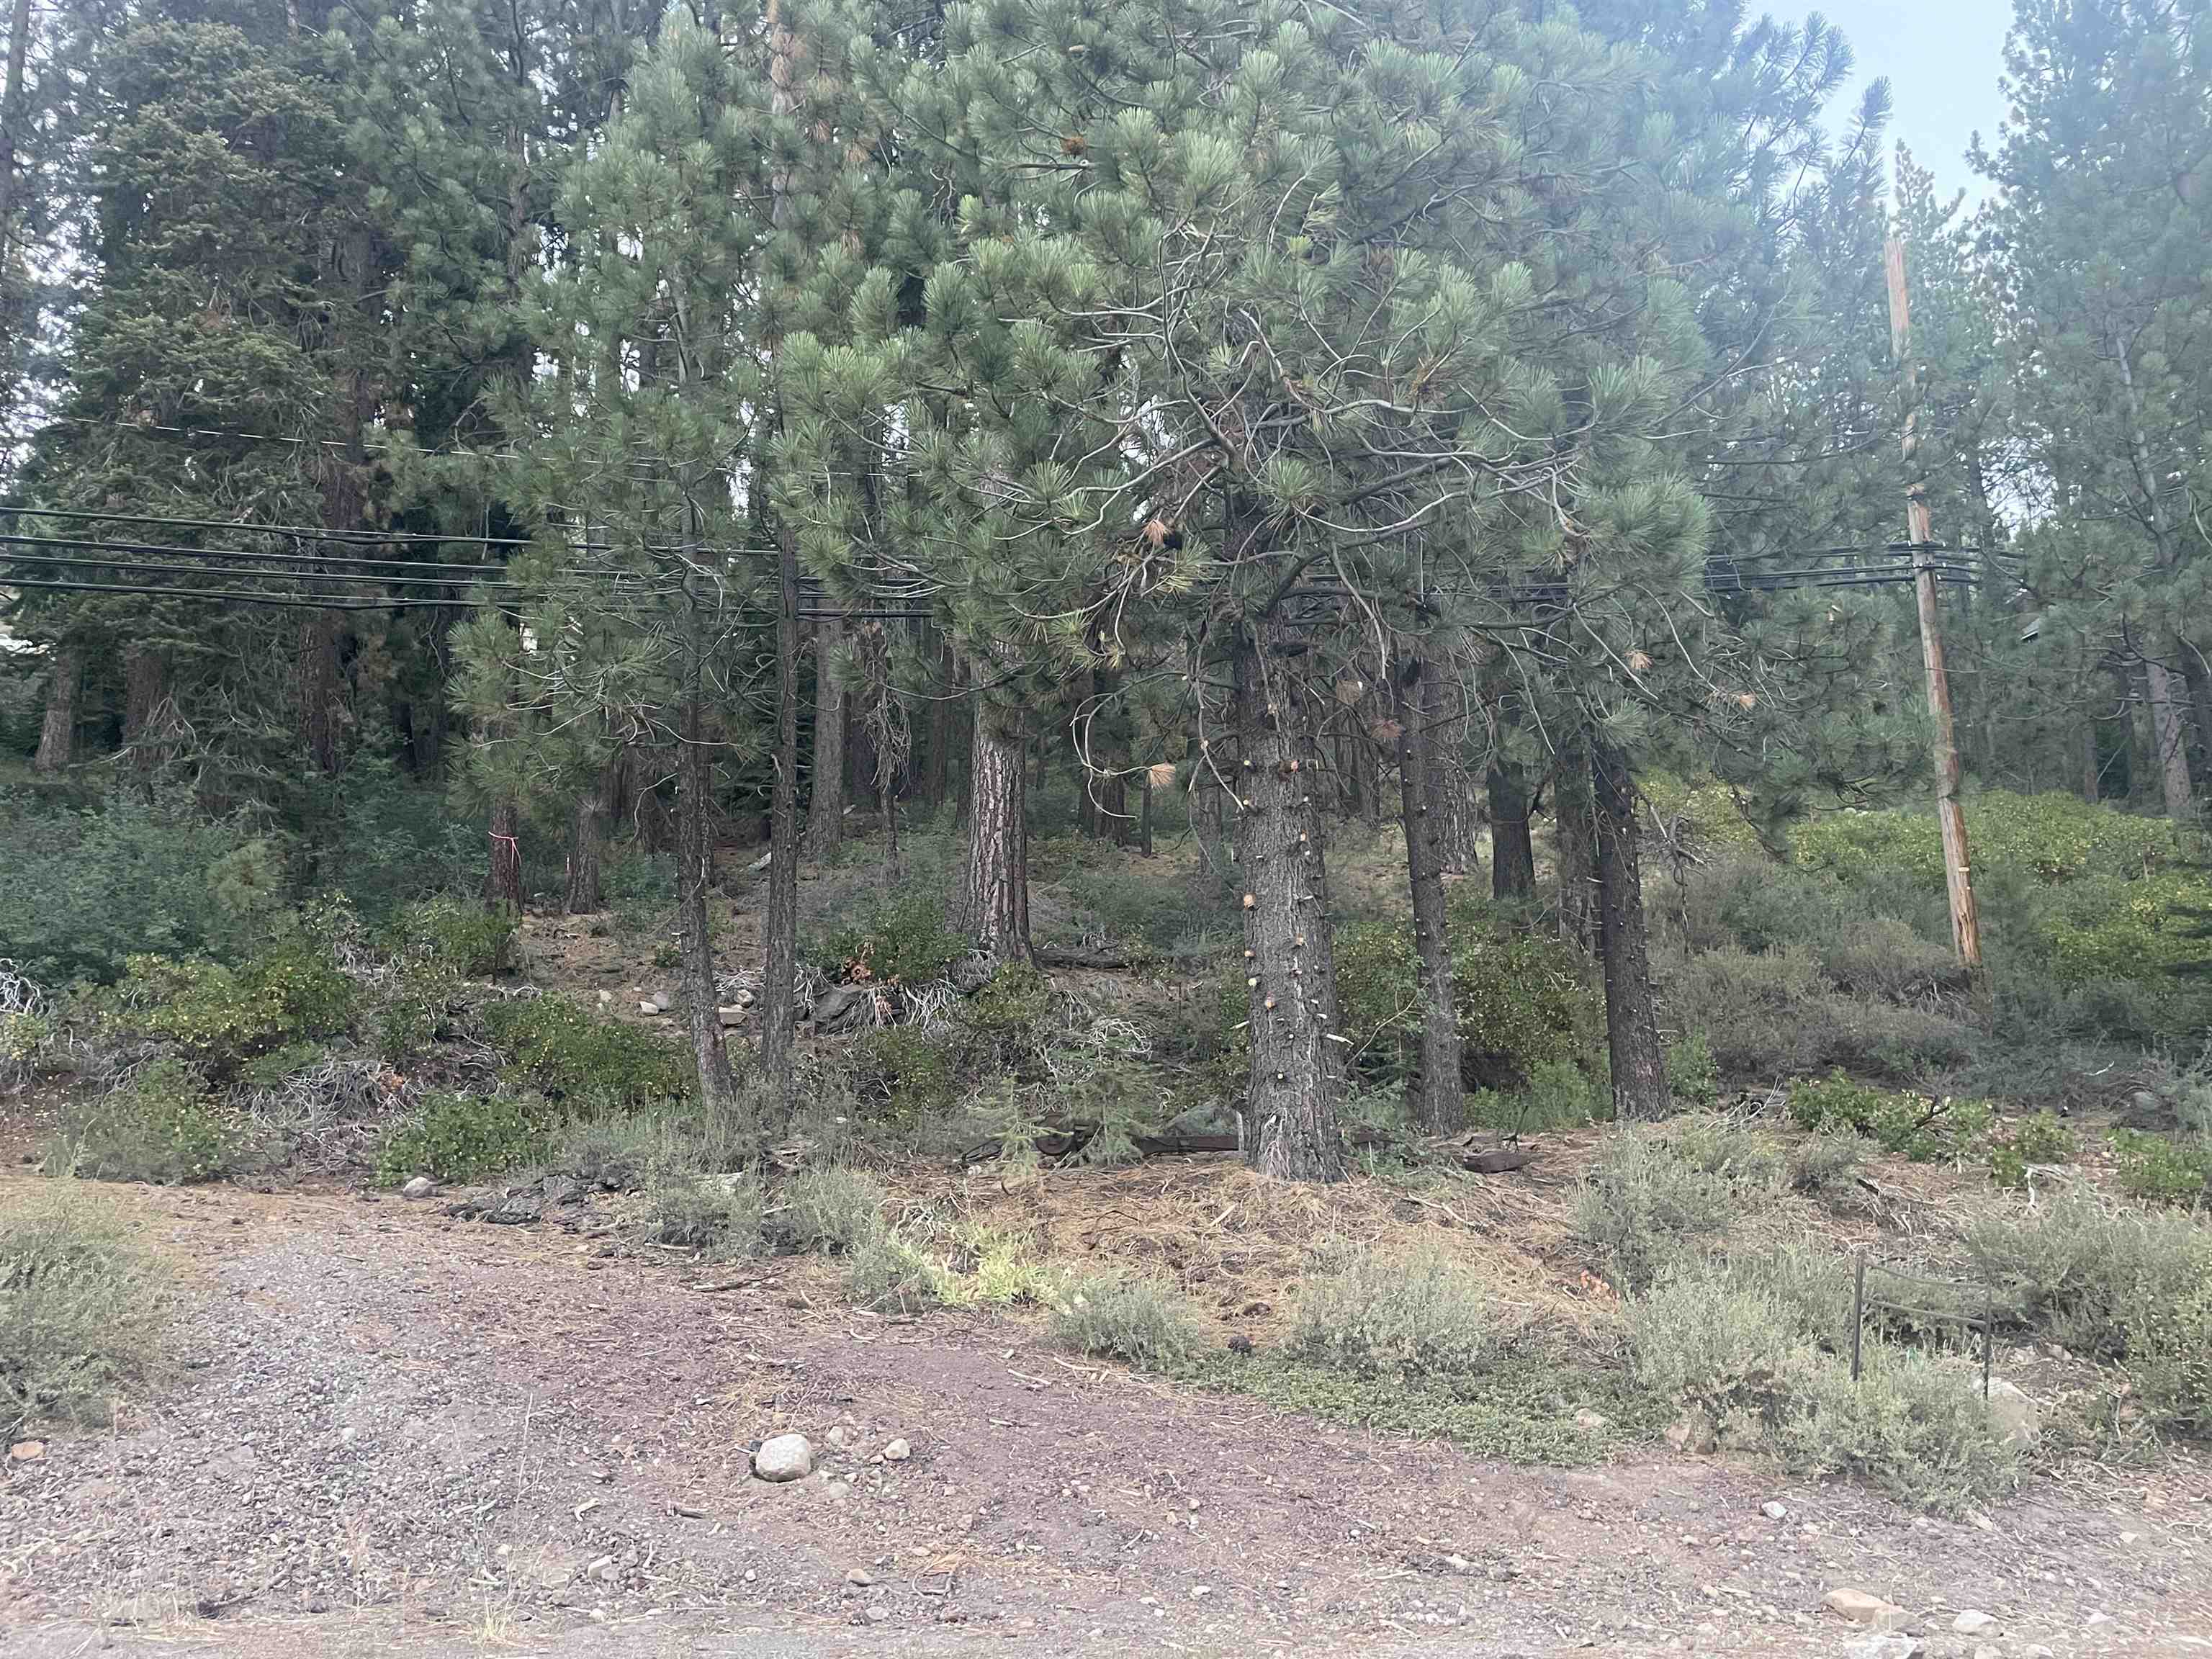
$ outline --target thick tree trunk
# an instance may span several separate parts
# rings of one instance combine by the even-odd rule
[[[304,613],[299,625],[295,646],[300,732],[311,767],[327,776],[337,773],[343,765],[342,674],[335,613],[318,611]]]
[[[2196,779],[2199,794],[2212,791],[2212,676],[2195,646],[2187,638],[2177,641],[2179,665],[2188,689],[2197,764]]]
[[[2147,658],[2144,665],[2152,738],[2166,815],[2179,823],[2192,816],[2193,793],[2188,759],[2187,735],[2180,696],[2177,694],[2174,676],[2162,661]]]
[[[1148,768],[1142,775],[1139,827],[1139,845],[1141,857],[1149,859],[1154,856],[1153,821],[1152,814],[1154,788],[1152,772]]]
[[[1527,786],[1518,765],[1500,760],[1488,769],[1487,781],[1492,830],[1493,896],[1501,901],[1526,901],[1534,891],[1534,865]]]
[[[605,817],[602,788],[595,784],[591,789],[580,792],[573,806],[565,864],[564,910],[572,915],[594,913],[602,908],[601,862]]]
[[[1031,956],[1027,889],[1024,752],[1020,716],[980,700],[974,708],[966,858],[955,926],[975,939],[979,949],[1000,961],[1029,961]]]
[[[1402,814],[1422,1011],[1419,1069],[1409,1083],[1408,1101],[1415,1122],[1427,1133],[1440,1133],[1458,1128],[1465,1115],[1465,1098],[1443,878],[1450,793],[1440,759],[1443,709],[1435,665],[1414,659],[1407,662],[1394,684]]]
[[[135,769],[142,777],[157,769],[163,757],[164,706],[167,698],[166,659],[156,650],[141,646],[130,652],[125,665],[125,695],[123,740]]]
[[[815,642],[816,673],[813,732],[813,766],[804,844],[806,856],[820,861],[830,857],[840,845],[845,800],[847,690],[838,674],[836,657],[842,642],[842,625],[832,619],[820,623]]]
[[[740,1123],[738,1095],[720,1029],[708,894],[711,860],[710,836],[713,755],[705,737],[699,666],[695,647],[692,680],[682,713],[682,735],[678,750],[677,896],[682,994],[703,1115],[719,1145],[726,1150],[737,1146],[750,1126]],[[763,986],[763,1020],[767,1019],[773,981]],[[786,973],[784,1000],[788,1006],[792,977]]]
[[[2088,804],[2098,804],[2101,794],[2101,770],[2098,723],[2094,717],[2085,717],[2080,723],[2081,747],[2081,771],[2080,784],[2082,798]]]
[[[523,908],[525,896],[519,838],[520,817],[518,805],[510,796],[495,799],[489,809],[488,830],[488,872],[485,894],[486,903],[519,915]]]
[[[1671,1106],[1650,977],[1647,927],[1642,892],[1634,789],[1625,756],[1595,737],[1590,742],[1592,811],[1599,881],[1600,952],[1605,984],[1608,1047],[1616,1118],[1644,1121],[1666,1115]]]
[[[1577,738],[1560,752],[1553,792],[1555,834],[1558,845],[1558,879],[1561,936],[1589,951],[1596,942],[1600,884],[1589,755]]]
[[[83,665],[83,647],[75,640],[64,639],[57,642],[49,652],[49,678],[40,738],[33,761],[34,772],[53,774],[68,768],[75,759],[74,742]]]
[[[960,700],[957,693],[962,679],[957,659],[948,648],[939,652],[945,680],[931,698],[925,738],[925,750],[919,777],[920,793],[923,800],[933,808],[942,805],[948,793],[951,752],[955,737],[954,715]]]
[[[1455,746],[1438,741],[1432,751],[1429,766],[1441,772],[1439,810],[1443,816],[1442,849],[1444,872],[1461,877],[1480,875],[1480,835],[1482,820],[1475,781],[1459,762]]]
[[[1263,623],[1239,636],[1233,648],[1234,720],[1240,763],[1237,777],[1243,800],[1237,827],[1249,988],[1250,1060],[1246,1142],[1248,1163],[1262,1175],[1291,1179],[1334,1181],[1348,1173],[1338,1113],[1344,1087],[1344,1048],[1338,1028],[1331,920],[1326,904],[1323,820],[1313,792],[1318,771],[1310,720],[1288,678],[1291,660],[1280,653],[1280,624]]]

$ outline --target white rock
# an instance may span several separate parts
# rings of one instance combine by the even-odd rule
[[[41,1461],[47,1455],[45,1442],[33,1439],[28,1439],[14,1443],[9,1448],[9,1461],[21,1463]]]
[[[911,1449],[908,1439],[901,1437],[893,1439],[882,1449],[881,1456],[885,1462],[898,1462],[906,1461],[911,1457]]]
[[[737,1027],[743,1024],[746,1016],[746,1009],[742,1006],[720,1006],[717,1011],[719,1024],[725,1029]]]
[[[1899,1630],[1909,1618],[1904,1609],[1872,1593],[1853,1588],[1841,1587],[1831,1590],[1823,1597],[1823,1605],[1853,1622],[1884,1632]]]
[[[1872,1636],[1854,1644],[1849,1650],[1853,1659],[1920,1659],[1927,1652],[1924,1644],[1917,1638],[1905,1635],[1891,1633]]]
[[[866,1569],[857,1566],[849,1570],[845,1576],[845,1583],[849,1586],[862,1588],[872,1586],[877,1582],[872,1574]]]
[[[769,1438],[763,1443],[755,1455],[752,1471],[760,1479],[772,1482],[787,1482],[803,1479],[812,1470],[812,1448],[805,1435],[786,1434]]]
[[[1970,1508],[1966,1512],[1966,1518],[1975,1528],[1986,1532],[1993,1532],[1996,1525],[1986,1513],[1977,1508]]]
[[[658,1015],[661,1011],[659,1004],[653,1000],[646,999],[638,1002],[637,1008],[640,1015],[648,1017]]]
[[[1972,1651],[1972,1659],[2004,1659],[2002,1649],[1988,1644],[1978,1644]]]
[[[2040,1408],[2020,1388],[2003,1378],[1990,1381],[1988,1407],[1993,1423],[2008,1445],[2022,1449],[2033,1445],[2040,1433],[2042,1416]]]
[[[2118,1535],[2118,1541],[2124,1546],[2132,1546],[2140,1540],[2141,1534],[2135,1532],[2124,1530]]]
[[[1960,1612],[1953,1621],[1954,1632],[1962,1635],[1973,1636],[1987,1634],[1996,1631],[1999,1622],[1995,1617],[1984,1612],[1972,1609]]]
[[[409,1180],[401,1188],[401,1196],[410,1199],[424,1199],[433,1195],[438,1191],[438,1183],[431,1178],[424,1176],[417,1176]]]
[[[870,1624],[878,1624],[887,1621],[890,1615],[888,1608],[879,1604],[872,1604],[864,1610],[864,1616]]]
[[[1769,1500],[1761,1505],[1761,1513],[1769,1520],[1780,1521],[1787,1518],[1788,1511],[1785,1506],[1778,1500]]]

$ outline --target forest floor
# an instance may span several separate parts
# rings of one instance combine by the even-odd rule
[[[617,1249],[598,1200],[538,1226],[484,1226],[390,1194],[212,1188],[105,1188],[127,1224],[173,1261],[193,1301],[171,1385],[104,1431],[58,1433],[9,1455],[0,1494],[0,1651],[43,1659],[76,1652],[827,1656],[1083,1652],[1842,1655],[1866,1651],[1867,1633],[1821,1607],[1831,1588],[1865,1589],[1907,1608],[1932,1657],[2212,1653],[2212,1469],[2185,1453],[2136,1470],[2074,1465],[1987,1516],[1930,1520],[1852,1484],[1790,1482],[1751,1465],[1639,1446],[1610,1466],[1571,1470],[1486,1462],[1446,1444],[1383,1438],[1066,1358],[1019,1317],[960,1310],[887,1319],[840,1306],[819,1263],[798,1259],[715,1265]],[[813,1438],[817,1476],[784,1486],[751,1478],[749,1447],[786,1430]],[[1143,1175],[1162,1191],[1220,1178],[1203,1160],[1158,1160]],[[0,1170],[0,1208],[33,1201],[34,1174]],[[1996,1634],[1954,1635],[1963,1609],[1993,1615]]]

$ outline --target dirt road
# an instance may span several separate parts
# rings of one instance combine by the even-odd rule
[[[1578,1472],[1476,1462],[1443,1445],[1385,1441],[1067,1361],[1015,1320],[948,1313],[902,1323],[840,1308],[801,1262],[706,1267],[635,1259],[585,1232],[462,1223],[397,1198],[258,1194],[220,1188],[120,1194],[146,1237],[184,1262],[199,1298],[173,1384],[109,1432],[51,1436],[39,1458],[9,1461],[0,1500],[0,1652],[429,1654],[885,1656],[1170,1652],[1845,1655],[1866,1637],[1820,1607],[1827,1589],[1860,1586],[1909,1608],[1932,1656],[2212,1653],[2212,1480],[2201,1460],[2043,1480],[1983,1527],[1914,1517],[1858,1487],[1796,1483],[1711,1460],[1644,1461]],[[750,1477],[750,1446],[784,1430],[812,1437],[817,1474],[781,1487]],[[1993,1614],[2001,1634],[1954,1636],[1958,1611]],[[26,1200],[31,1176],[0,1175],[0,1206]]]

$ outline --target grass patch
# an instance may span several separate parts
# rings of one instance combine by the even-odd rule
[[[157,1262],[130,1243],[116,1224],[80,1193],[64,1188],[0,1222],[0,1440],[38,1418],[106,1424],[119,1402],[143,1391],[156,1373],[167,1314],[167,1278]]]

